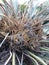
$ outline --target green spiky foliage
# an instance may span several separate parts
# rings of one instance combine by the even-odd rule
[[[22,13],[23,12],[24,12],[26,5],[22,4],[20,7]]]
[[[3,14],[0,13],[0,16],[2,16],[2,19],[0,21],[0,63],[2,63],[4,65],[9,65],[7,64],[14,65],[45,65],[49,64],[46,62],[48,59],[47,60],[43,57],[46,51],[47,53],[48,49],[49,48],[43,48],[41,47],[46,46],[45,43],[45,41],[41,41],[45,39],[43,39],[44,35],[42,31],[43,31],[43,25],[44,27],[43,22],[44,21],[47,19],[48,15],[44,17],[44,12],[48,12],[47,11],[46,7],[41,11],[37,13],[37,11],[35,15],[33,15],[32,14],[30,18],[27,18],[27,14],[29,13],[28,10],[30,5],[31,8],[32,3],[31,5],[32,0],[29,2],[28,3],[26,7],[25,6],[24,14],[23,12],[21,16],[21,10],[19,9],[17,13],[17,15],[12,4],[12,0],[10,0],[11,4],[11,5],[6,2],[8,1],[4,0],[3,1],[4,5],[2,4],[0,4],[0,6],[3,12]],[[43,17],[40,16],[43,15]],[[32,18],[34,16],[33,20]]]

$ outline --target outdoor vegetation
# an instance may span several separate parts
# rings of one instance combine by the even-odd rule
[[[35,0],[30,0],[30,1],[21,5],[18,4],[16,7],[16,10],[15,7],[13,5],[13,1],[15,0],[11,1],[13,0],[10,0],[10,4],[6,1],[8,0],[2,0],[2,3],[0,3],[0,65],[49,65],[49,2],[47,1],[46,1],[43,3],[39,5],[38,4],[35,6],[33,5],[33,1]]]

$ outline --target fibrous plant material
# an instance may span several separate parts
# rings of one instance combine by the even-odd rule
[[[2,20],[0,20],[0,41],[1,43],[0,43],[0,53],[2,54],[0,56],[1,63],[3,63],[4,65],[7,65],[8,63],[11,63],[13,61],[12,65],[19,64],[19,65],[23,65],[23,61],[24,61],[24,64],[26,62],[26,65],[27,65],[27,63],[29,60],[28,61],[24,61],[25,60],[25,55],[26,55],[25,52],[27,50],[33,52],[33,53],[37,53],[37,54],[40,53],[39,47],[41,46],[41,43],[40,40],[42,40],[43,32],[42,31],[44,30],[42,28],[43,26],[42,24],[45,19],[47,19],[46,17],[42,18],[39,17],[40,14],[42,14],[45,11],[46,8],[39,13],[37,13],[37,15],[34,16],[34,18],[32,19],[33,16],[30,17],[29,19],[26,14],[28,14],[27,10],[30,8],[28,6],[32,6],[30,5],[30,2],[33,2],[31,1],[28,3],[25,9],[24,9],[24,12],[21,12],[19,13],[20,9],[19,9],[17,14],[15,14],[15,11],[13,10],[13,7],[12,7],[13,5],[10,6],[7,2],[6,0],[3,1],[4,2],[4,5],[0,4],[0,7],[3,8],[4,11],[3,14],[0,14],[0,16],[2,16],[3,17]],[[41,63],[47,65],[43,60],[41,61],[41,60],[39,60],[40,58],[37,59],[37,56],[35,55],[33,58],[29,56],[30,58],[32,58],[34,62],[35,62],[34,65],[36,64],[37,65]],[[4,58],[4,53],[6,57],[7,58],[3,59]],[[31,60],[29,65],[33,65],[31,64]],[[6,11],[7,9],[9,9],[9,11]],[[14,61],[14,59],[17,60],[17,62],[16,61]],[[39,62],[37,62],[38,60],[40,61],[40,63]],[[12,61],[11,61],[11,57],[12,57]],[[22,55],[22,58],[21,58],[21,55]],[[12,0],[10,2],[12,2]],[[11,53],[9,54],[9,52]],[[12,53],[14,54],[12,55]],[[5,5],[7,5],[5,6]],[[10,13],[10,12],[12,12]],[[18,18],[18,17],[20,17]],[[7,52],[7,51],[9,51]],[[15,51],[13,52],[13,51]],[[3,57],[2,56],[3,55]],[[9,55],[11,55],[9,56]],[[16,56],[16,58],[15,57]],[[36,57],[34,58],[34,57]],[[27,58],[27,59],[29,59]],[[7,6],[7,7],[6,6]],[[41,21],[42,21],[42,22]],[[29,54],[30,55],[30,54]],[[17,56],[18,55],[18,56]],[[20,56],[19,56],[20,55]],[[19,57],[18,57],[19,56]],[[36,60],[37,60],[37,61]],[[4,61],[4,62],[3,61]]]

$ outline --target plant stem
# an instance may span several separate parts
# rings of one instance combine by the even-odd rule
[[[15,52],[13,52],[12,59],[12,65],[15,65]]]

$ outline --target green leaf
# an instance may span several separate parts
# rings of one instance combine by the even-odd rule
[[[43,43],[49,43],[49,40],[41,40],[38,42],[43,42],[41,43],[45,42]]]
[[[13,52],[12,61],[12,65],[15,65],[15,52]]]
[[[38,61],[43,65],[47,65],[43,60],[43,59],[37,56],[29,51],[26,52],[29,54]]]
[[[40,49],[44,51],[48,51],[49,53],[49,48],[47,47],[40,47]]]
[[[38,63],[34,58],[27,54],[24,54],[31,59],[34,65],[40,65]]]

